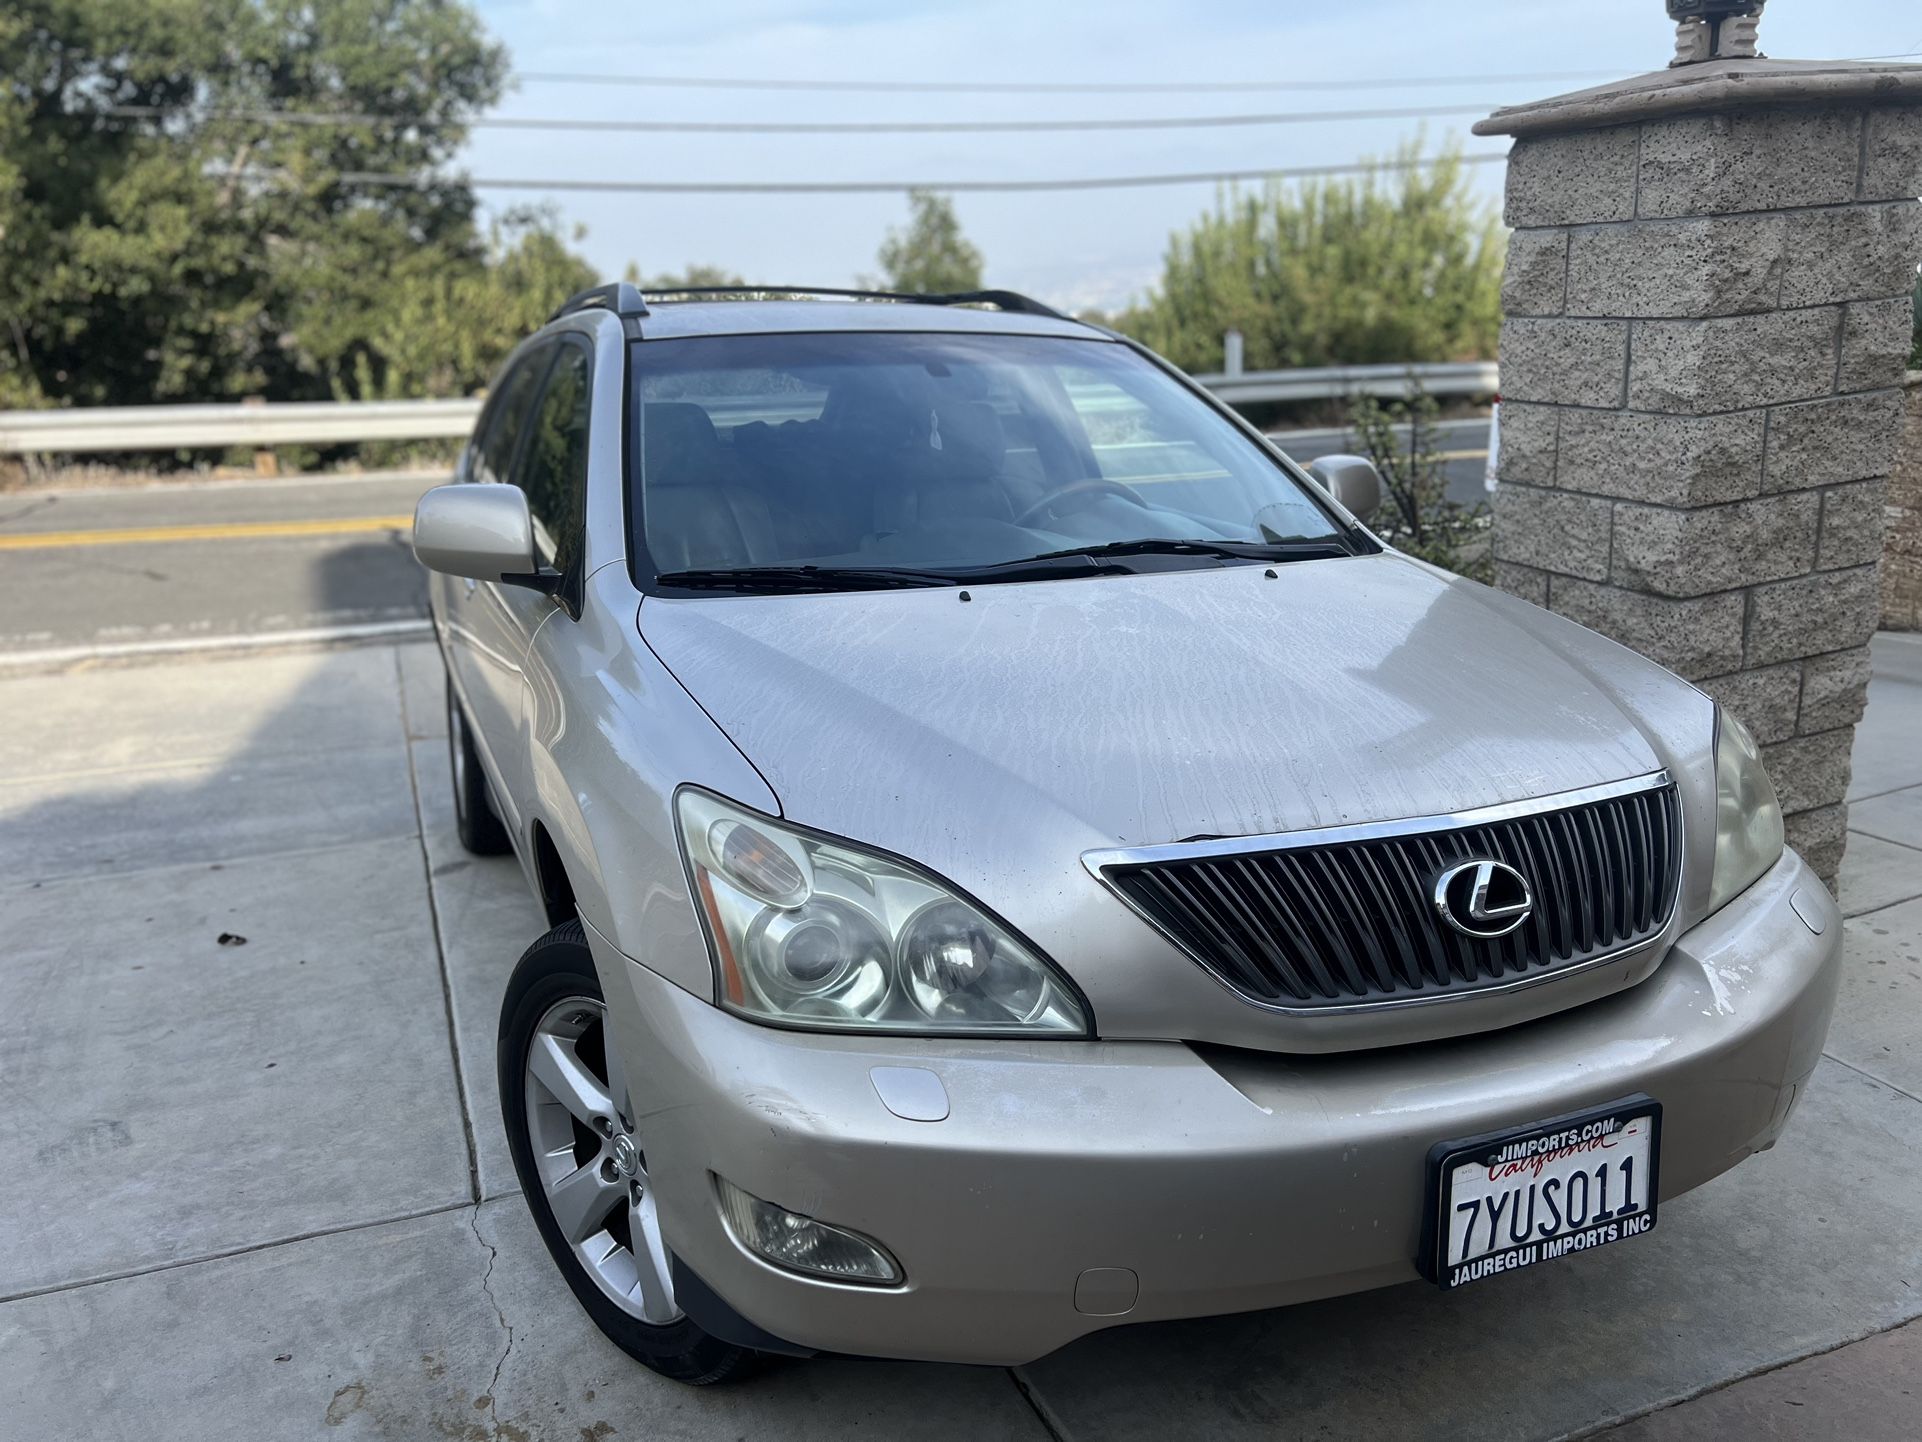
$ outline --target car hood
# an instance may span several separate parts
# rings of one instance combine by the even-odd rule
[[[1390,553],[1280,565],[1271,578],[1253,566],[954,589],[644,600],[639,619],[645,641],[765,777],[788,818],[966,874],[998,871],[1037,834],[1059,846],[1125,846],[1445,813],[1643,774],[1662,764],[1641,728],[1556,633],[1595,637],[1486,589]]]

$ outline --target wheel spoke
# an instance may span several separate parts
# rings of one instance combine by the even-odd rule
[[[570,1243],[577,1245],[601,1230],[616,1204],[626,1197],[625,1184],[605,1182],[600,1173],[600,1162],[596,1160],[570,1173],[548,1189],[548,1199],[558,1225]]]
[[[661,1235],[653,1193],[645,1189],[630,1211],[630,1231],[633,1241],[634,1261],[638,1277],[631,1295],[638,1306],[642,1319],[657,1325],[673,1321],[681,1313],[674,1300],[669,1254]]]
[[[617,1125],[626,1128],[634,1122],[620,1050],[615,1038],[610,1017],[603,1020],[603,1048],[608,1076],[608,1091],[617,1115]]]
[[[544,1032],[536,1034],[528,1058],[528,1069],[547,1091],[579,1121],[588,1126],[611,1118],[612,1104],[608,1092],[584,1065],[570,1043]]]

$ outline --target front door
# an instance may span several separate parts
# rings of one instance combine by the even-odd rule
[[[509,772],[517,745],[521,664],[531,627],[526,624],[531,601],[551,610],[551,602],[531,590],[455,577],[440,577],[447,625],[447,659],[457,691],[463,702],[504,823],[512,835],[519,836],[519,818]],[[511,484],[526,445],[542,383],[555,358],[553,344],[533,348],[513,362],[501,378],[481,420],[461,480],[476,484]]]
[[[522,586],[483,584],[479,589],[483,612],[500,635],[499,653],[508,660],[491,673],[501,691],[495,701],[503,717],[501,735],[507,739],[496,751],[497,774],[506,820],[519,837],[522,821],[513,798],[524,796],[529,782],[525,663],[530,645],[543,626],[574,625],[570,609],[579,607],[584,530],[583,507],[588,448],[592,353],[587,337],[565,333],[552,344],[553,360],[544,373],[544,386],[534,407],[509,481],[524,491],[533,525],[536,564],[560,576],[553,596]]]

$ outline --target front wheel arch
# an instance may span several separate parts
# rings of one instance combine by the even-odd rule
[[[574,888],[558,849],[544,825],[537,821],[532,824],[531,839],[535,876],[540,901],[550,927],[557,927],[578,917],[579,911]]]

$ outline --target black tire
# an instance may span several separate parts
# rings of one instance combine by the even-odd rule
[[[575,997],[604,1006],[604,999],[580,921],[571,919],[550,931],[524,953],[510,979],[503,1002],[497,1050],[498,1077],[503,1120],[521,1190],[549,1252],[583,1309],[615,1345],[658,1374],[690,1385],[707,1386],[736,1379],[749,1369],[759,1354],[713,1337],[686,1316],[664,1326],[651,1325],[622,1310],[598,1287],[566,1241],[548,1203],[546,1189],[534,1159],[524,1099],[526,1058],[538,1023],[556,1004]]]
[[[474,743],[470,727],[450,678],[446,680],[447,727],[457,830],[462,847],[471,854],[485,856],[503,855],[511,850],[511,838],[494,810],[486,775]]]

